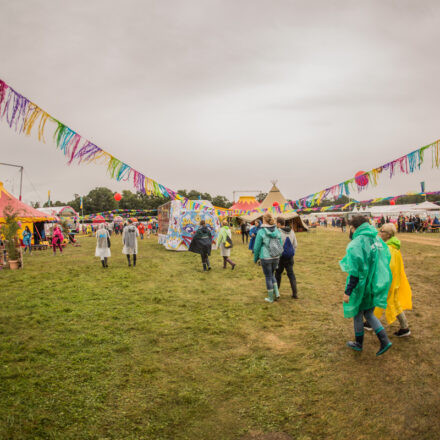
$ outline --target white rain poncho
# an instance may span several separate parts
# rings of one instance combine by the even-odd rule
[[[111,256],[111,252],[109,247],[108,246],[109,233],[108,232],[105,228],[103,224],[101,224],[95,235],[96,235],[97,241],[95,253],[95,256],[103,258]]]
[[[128,254],[132,255],[133,254],[137,254],[138,247],[137,244],[137,238],[139,234],[138,228],[132,224],[124,227],[122,236],[123,248],[122,253],[127,255]]]

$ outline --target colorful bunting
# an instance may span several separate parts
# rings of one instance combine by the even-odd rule
[[[77,164],[95,162],[101,160],[106,164],[109,175],[117,181],[127,181],[132,180],[134,188],[142,193],[159,197],[183,200],[184,206],[193,209],[200,209],[213,210],[220,216],[240,216],[269,211],[275,214],[306,210],[319,210],[319,205],[329,197],[338,198],[343,195],[350,196],[352,191],[360,192],[371,186],[377,186],[380,175],[385,171],[389,173],[389,177],[393,178],[397,172],[409,174],[419,170],[424,161],[426,151],[431,149],[432,161],[432,167],[439,168],[440,164],[440,145],[438,141],[415,150],[404,156],[350,179],[294,201],[266,210],[259,208],[248,211],[206,207],[200,202],[190,201],[141,173],[89,141],[61,122],[50,115],[25,97],[17,92],[0,79],[0,118],[16,131],[30,136],[34,127],[38,126],[38,140],[45,142],[45,131],[49,122],[55,125],[53,138],[57,147],[66,156],[69,166],[76,161]]]

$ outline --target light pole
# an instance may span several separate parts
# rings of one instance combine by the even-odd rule
[[[8,166],[18,168],[20,169],[20,188],[19,199],[21,202],[22,198],[22,189],[23,171],[23,166],[12,164],[4,163],[0,163],[0,165]]]

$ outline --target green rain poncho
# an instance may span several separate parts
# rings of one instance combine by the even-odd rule
[[[346,255],[340,262],[341,269],[349,275],[359,278],[359,282],[351,295],[348,303],[343,303],[344,317],[349,318],[356,316],[359,311],[366,310],[376,307],[380,307],[386,310],[388,291],[392,281],[392,277],[390,269],[390,262],[391,256],[388,247],[378,235],[377,230],[368,223],[364,223],[354,231],[352,240],[347,247]]]

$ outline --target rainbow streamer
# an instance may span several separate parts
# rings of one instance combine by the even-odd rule
[[[34,127],[38,126],[38,140],[45,143],[45,131],[48,125],[48,121],[55,125],[53,136],[56,146],[67,158],[68,165],[102,161],[106,165],[109,176],[118,181],[132,181],[134,187],[138,192],[163,198],[182,200],[184,205],[199,209],[204,209],[219,213],[224,216],[239,216],[257,213],[263,214],[267,211],[275,213],[283,213],[302,210],[318,210],[321,203],[330,196],[336,198],[345,195],[349,197],[352,191],[362,192],[371,185],[376,186],[380,177],[384,171],[388,171],[390,179],[394,177],[396,173],[410,174],[420,169],[424,162],[426,150],[431,150],[432,162],[432,167],[439,168],[440,164],[440,146],[438,141],[417,149],[401,157],[371,170],[359,176],[352,178],[299,199],[267,210],[259,208],[247,211],[211,208],[189,200],[141,173],[97,146],[58,120],[51,116],[34,103],[17,92],[4,81],[0,80],[0,118],[17,132],[30,136]]]

